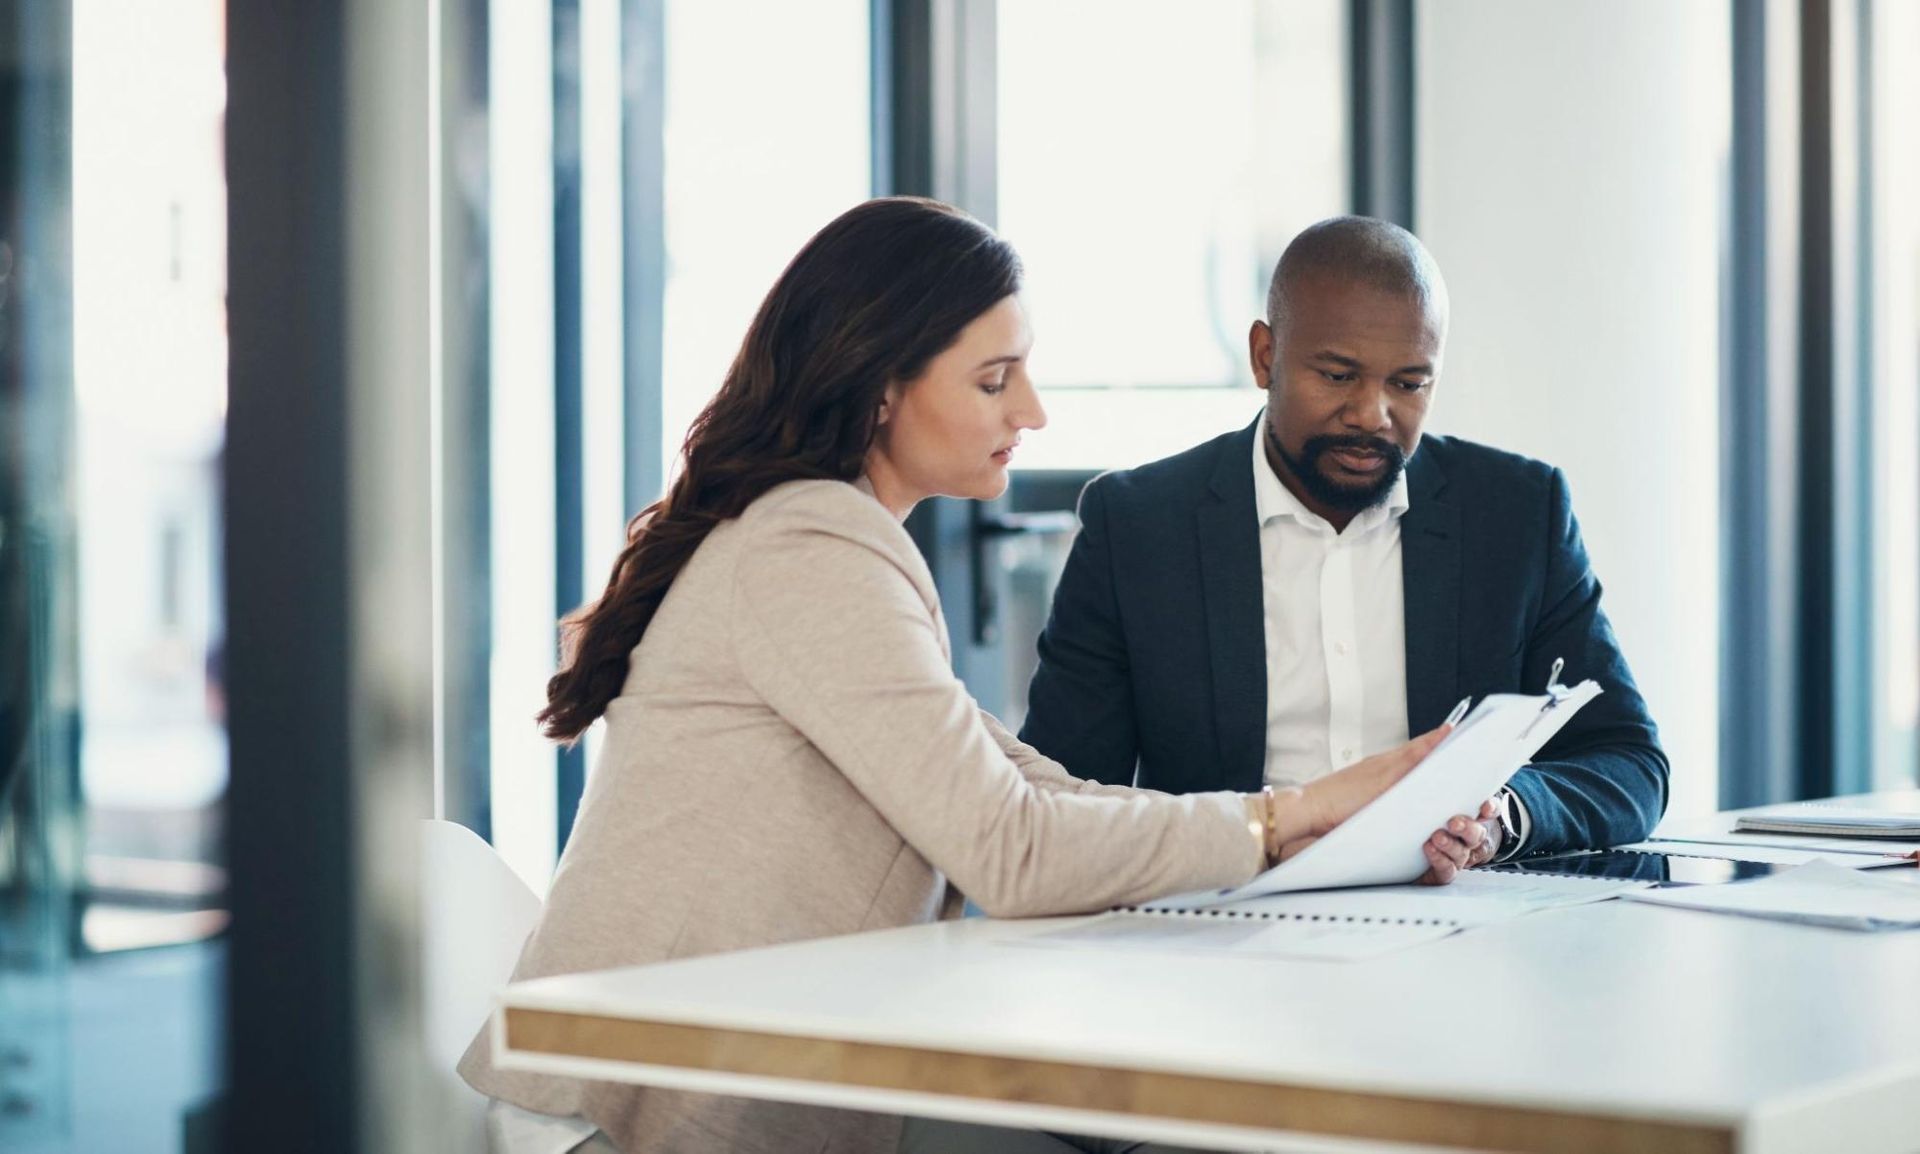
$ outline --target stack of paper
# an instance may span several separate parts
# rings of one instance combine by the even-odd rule
[[[1719,885],[1647,890],[1623,895],[1630,900],[1701,910],[1866,931],[1920,928],[1920,883],[1904,877],[1887,876],[1888,872],[1852,870],[1823,861],[1815,861],[1787,871],[1748,881]],[[1890,867],[1906,874],[1910,867]]]

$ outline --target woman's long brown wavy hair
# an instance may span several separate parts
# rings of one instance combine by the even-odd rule
[[[683,447],[683,468],[665,496],[629,522],[628,540],[601,598],[562,620],[561,667],[548,683],[548,704],[537,716],[547,737],[571,743],[601,714],[623,686],[630,658],[674,581],[714,525],[737,516],[771,487],[797,479],[853,480],[861,474],[887,384],[912,382],[975,319],[1019,288],[1021,270],[1014,251],[986,227],[950,206],[917,197],[868,200],[832,221],[801,249],[765,297],[718,392],[692,425]]]

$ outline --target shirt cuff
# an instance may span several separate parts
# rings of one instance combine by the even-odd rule
[[[1510,844],[1504,845],[1493,860],[1497,862],[1509,860],[1520,853],[1530,838],[1531,824],[1530,815],[1524,802],[1517,791],[1503,787],[1507,795],[1509,813],[1512,819],[1514,834]]]

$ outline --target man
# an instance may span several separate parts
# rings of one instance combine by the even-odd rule
[[[1022,738],[1082,777],[1179,793],[1296,785],[1432,729],[1464,695],[1543,691],[1555,661],[1564,658],[1566,684],[1591,677],[1604,688],[1477,817],[1448,825],[1471,849],[1469,865],[1520,854],[1631,843],[1647,836],[1666,808],[1668,761],[1610,627],[1559,469],[1463,440],[1421,434],[1440,372],[1448,315],[1447,293],[1434,260],[1411,233],[1379,220],[1344,216],[1311,226],[1291,243],[1272,276],[1266,320],[1252,323],[1250,366],[1268,401],[1254,424],[1162,461],[1096,478],[1080,498],[1081,524],[1043,633]]]

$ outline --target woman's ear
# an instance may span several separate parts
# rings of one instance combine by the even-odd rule
[[[881,401],[878,407],[876,421],[877,425],[883,426],[887,424],[890,418],[891,412],[900,395],[900,389],[897,383],[889,383],[884,389]]]

